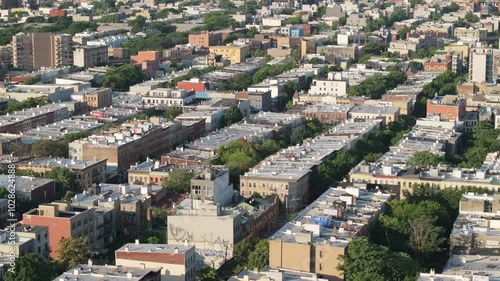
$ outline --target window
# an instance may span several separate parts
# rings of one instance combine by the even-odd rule
[[[320,258],[323,258],[323,252],[321,250],[319,253]]]
[[[319,265],[319,270],[322,271],[323,269],[323,265],[321,262]]]

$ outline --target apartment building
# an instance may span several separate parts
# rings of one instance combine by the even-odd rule
[[[347,95],[347,90],[349,86],[349,80],[342,80],[341,75],[336,75],[339,77],[335,77],[333,74],[331,76],[329,72],[329,76],[327,80],[313,79],[310,90],[308,92],[309,95],[330,96],[343,96]]]
[[[94,217],[94,209],[81,208],[69,205],[67,202],[57,202],[57,201],[50,204],[42,204],[35,208],[23,214],[23,224],[38,226],[44,226],[48,227],[50,258],[57,258],[58,256],[59,243],[62,238],[75,237],[88,237],[90,245],[93,245],[94,241],[93,239],[94,225],[93,221]]]
[[[66,34],[38,33],[29,33],[27,34],[17,34],[12,37],[13,61],[13,66],[20,69],[27,70],[37,70],[43,67],[54,67],[69,66],[73,65],[72,35]]]
[[[88,264],[79,264],[75,267],[63,273],[54,280],[76,280],[87,281],[102,280],[125,281],[161,281],[161,268],[155,268],[151,267],[145,268],[139,266],[135,267],[107,265],[93,265],[92,260],[88,260]]]
[[[81,140],[77,140],[69,144],[70,156],[71,159],[85,160],[92,160],[97,155],[107,159],[107,163],[108,171],[113,171],[119,173],[123,173],[143,157],[161,155],[171,150],[182,142],[182,134],[177,133],[181,130],[181,123],[177,122],[164,123],[160,125],[155,125],[146,121],[141,120],[122,123],[122,129],[117,130],[115,128],[98,135],[93,135]]]
[[[450,250],[459,249],[464,250],[478,248],[500,248],[500,235],[492,235],[500,230],[500,224],[496,218],[497,214],[500,210],[500,194],[495,194],[491,195],[483,194],[466,193],[461,197],[459,208],[459,214],[454,224],[453,229],[450,235]]]
[[[138,66],[144,71],[151,77],[155,77],[156,70],[157,70],[160,64],[159,57],[160,59],[160,55],[159,51],[140,51],[137,55],[133,56],[130,57],[130,62]]]
[[[465,186],[478,187],[494,191],[498,191],[498,153],[492,153],[487,156],[481,168],[475,171],[471,171],[467,169],[445,167],[429,168],[409,168],[402,166],[416,151],[406,152],[400,150],[397,154],[393,151],[389,151],[375,163],[366,163],[362,162],[350,171],[350,178],[352,182],[358,182],[378,184],[386,184],[399,185],[402,191],[411,191],[413,185],[420,184],[428,184],[432,187],[437,189],[458,188]],[[443,144],[439,149],[430,142],[425,146],[422,140],[413,141],[413,146],[420,146],[417,151],[434,151],[443,149]]]
[[[93,184],[97,184],[106,181],[106,166],[107,162],[106,159],[95,159],[95,156],[93,160],[76,160],[64,158],[42,158],[32,159],[28,161],[18,163],[16,168],[20,170],[30,170],[43,175],[55,168],[67,168],[71,173],[75,174],[79,189],[81,190]]]
[[[354,105],[349,112],[349,118],[358,120],[381,119],[383,120],[383,124],[386,125],[399,120],[400,112],[400,108],[392,106],[385,106],[363,105]]]
[[[208,168],[191,179],[191,189],[190,187],[191,199],[199,200],[203,203],[208,202],[225,206],[231,203],[235,194],[232,183],[229,182],[229,172],[227,169],[220,167],[211,167],[213,168]]]
[[[16,223],[15,225],[4,230],[0,230],[0,256],[11,256],[13,255],[17,258],[28,254],[33,253],[43,258],[47,259],[49,255],[48,227],[44,226],[39,226],[25,225],[21,223]]]
[[[358,47],[358,45],[354,44],[353,45],[345,46],[330,45],[326,46],[317,46],[316,50],[316,54],[320,54],[325,55],[328,62],[335,62],[335,58],[347,58],[355,60],[359,58],[364,55],[363,49]]]
[[[83,100],[86,102],[90,110],[93,110],[111,106],[112,104],[112,92],[110,88],[101,88],[96,90],[89,93],[85,93],[83,96]]]
[[[218,32],[212,32],[204,31],[206,32],[195,33],[189,34],[188,39],[188,43],[195,46],[202,46],[206,48],[219,45],[222,41],[222,33]]]
[[[271,280],[276,281],[280,280],[299,281],[315,280],[320,281],[327,281],[327,279],[319,278],[317,274],[306,272],[300,272],[293,270],[288,270],[280,268],[274,268],[267,266],[262,269],[256,270],[244,269],[235,275],[229,278],[228,281],[262,281]]]
[[[335,104],[322,104],[318,104],[303,106],[298,105],[288,110],[290,112],[295,112],[303,116],[307,119],[317,118],[321,123],[328,124],[337,124],[346,121],[348,118],[348,113],[352,107],[351,105]]]
[[[169,172],[164,170],[159,161],[155,161],[148,158],[145,162],[133,164],[128,171],[127,169],[128,181],[129,184],[133,184],[139,182],[147,185],[151,184],[156,185],[161,185],[163,179],[168,177]]]
[[[403,40],[398,40],[394,41],[391,41],[387,52],[398,53],[402,56],[404,56],[408,57],[412,55],[418,51],[420,47],[418,43],[413,41]]]
[[[470,49],[469,70],[469,77],[470,81],[478,83],[490,83],[494,82],[493,55],[493,49],[488,47],[478,47]]]
[[[17,111],[0,116],[0,133],[11,133],[15,134],[34,128],[62,120],[70,117],[70,113],[67,103],[60,103],[58,104],[50,104],[42,106],[38,106],[35,108],[30,108],[23,111]]]
[[[369,236],[379,215],[383,211],[385,204],[393,195],[389,193],[384,193],[379,190],[370,190],[349,186],[344,189],[340,187],[330,188],[316,200],[299,213],[296,217],[286,224],[269,238],[269,266],[289,270],[304,272],[315,273],[329,280],[344,280],[343,273],[336,268],[339,263],[339,255],[344,255],[350,241],[357,237]],[[349,212],[348,209],[353,209],[357,212]]]
[[[108,63],[109,59],[108,50],[108,46],[78,46],[73,52],[74,65],[80,67],[85,67],[85,68],[97,66],[101,66]]]
[[[70,103],[71,99],[71,94],[73,94],[75,90],[74,86],[62,85],[15,85],[11,84],[0,88],[0,96],[4,98],[14,99],[18,101],[24,101],[30,98],[43,98],[45,97],[49,99],[49,101],[55,103],[66,102]]]
[[[419,281],[448,280],[453,281],[476,280],[483,280],[494,281],[500,279],[500,272],[498,269],[500,265],[498,249],[492,248],[490,249],[473,249],[462,251],[453,252],[445,265],[442,273],[438,274],[433,270],[428,273],[421,273],[418,280]]]
[[[51,202],[56,199],[55,196],[55,181],[51,179],[38,178],[25,176],[16,176],[15,181],[15,189],[16,199],[30,201],[32,200],[38,203],[44,203]],[[0,175],[0,186],[8,186],[9,182],[8,175]]]
[[[194,246],[171,244],[141,244],[137,239],[136,242],[127,244],[115,251],[116,265],[126,267],[161,268],[161,281],[195,281],[195,269],[196,259]]]
[[[438,58],[434,58],[424,63],[424,71],[431,72],[442,72],[451,71],[452,69],[452,58],[450,55],[448,58],[442,59]]]
[[[215,55],[220,55],[225,59],[231,62],[231,64],[240,63],[244,62],[247,56],[250,55],[250,45],[240,45],[228,44],[225,46],[211,46],[209,47],[210,53],[217,54]]]
[[[158,186],[127,184],[106,184],[102,183],[94,186],[75,196],[73,206],[97,207],[95,211],[106,212],[111,212],[107,218],[105,217],[110,228],[107,235],[110,235],[108,240],[115,239],[119,234],[128,235],[140,235],[143,230],[151,227],[151,218],[150,209],[154,201],[160,200],[167,192]]]
[[[189,104],[193,102],[195,97],[195,92],[182,89],[158,88],[148,92],[142,99],[145,104],[158,106],[159,107],[182,107]]]
[[[310,182],[310,177],[311,173],[318,165],[334,156],[337,152],[350,149],[354,147],[357,140],[364,136],[368,136],[372,131],[380,128],[381,120],[370,120],[365,122],[359,122],[347,121],[335,127],[330,131],[319,137],[305,141],[303,145],[283,149],[277,153],[268,157],[240,177],[240,194],[245,197],[250,197],[256,193],[264,197],[270,195],[277,195],[284,204],[291,212],[308,201],[311,189]]]
[[[446,96],[437,96],[432,99],[427,100],[427,116],[438,115],[442,118],[448,120],[462,120],[465,114],[466,108],[466,100],[462,98],[456,96],[448,95]]]
[[[244,219],[240,210],[224,208],[218,204],[206,203],[202,203],[189,197],[180,203],[169,217],[167,224],[167,234],[168,244],[177,245],[187,243],[188,245],[196,247],[197,254],[201,257],[201,261],[217,269],[226,261],[232,257],[235,244],[245,237]]]
[[[478,28],[468,27],[470,28],[464,27],[458,27],[454,29],[454,37],[458,39],[477,39],[480,41],[482,41],[486,39],[488,31],[486,28]]]

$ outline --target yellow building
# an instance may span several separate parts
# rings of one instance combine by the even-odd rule
[[[244,45],[242,46],[240,45],[229,44],[225,46],[211,46],[209,47],[210,53],[217,54],[215,55],[220,55],[227,60],[231,61],[231,64],[239,63],[244,62],[246,57],[251,54],[250,53],[250,45]]]
[[[444,51],[446,51],[451,52],[449,51],[458,52],[462,52],[464,61],[465,60],[468,61],[469,53],[469,45],[465,44],[461,45],[449,45],[444,47]]]

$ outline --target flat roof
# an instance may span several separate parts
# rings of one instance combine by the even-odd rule
[[[196,246],[175,245],[165,244],[145,244],[141,243],[137,244],[133,243],[127,243],[115,252],[125,252],[148,253],[165,253],[172,254],[176,253],[177,250],[179,254],[184,254],[192,249]]]
[[[146,268],[122,266],[104,265],[85,265],[79,264],[74,268],[67,271],[52,281],[66,280],[71,281],[71,280],[86,281],[100,281],[104,280],[111,281],[139,281],[144,279],[148,274],[161,271],[161,267],[149,268],[151,267]]]
[[[45,158],[38,158],[32,159],[18,163],[19,164],[30,166],[36,166],[59,167],[65,167],[71,169],[84,169],[95,164],[105,161],[105,159],[85,160],[77,160],[65,158],[52,158],[49,157]]]

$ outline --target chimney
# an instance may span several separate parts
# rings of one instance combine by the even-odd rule
[[[177,254],[179,253],[179,248],[177,247],[174,248],[174,253]]]
[[[93,262],[92,259],[88,259],[88,266],[91,267],[93,266]]]
[[[138,245],[140,244],[139,239],[135,239],[135,244]]]

